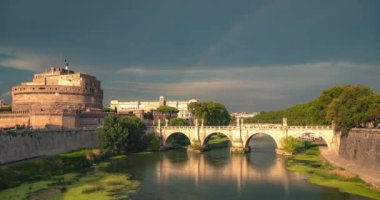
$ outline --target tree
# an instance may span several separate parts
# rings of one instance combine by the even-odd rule
[[[378,98],[370,88],[358,85],[347,85],[345,86],[341,86],[333,87],[323,91],[319,97],[311,101],[304,104],[299,104],[283,110],[266,112],[262,112],[258,115],[252,118],[245,119],[245,123],[281,123],[283,117],[287,117],[289,125],[323,125],[331,124],[332,121],[336,121],[337,129],[346,132],[353,127],[358,127],[363,126],[367,123],[372,121],[375,126],[379,121],[379,107],[380,107]]]
[[[311,142],[309,141],[303,140],[296,138],[295,138],[291,136],[286,136],[288,137],[283,138],[281,142],[282,142],[282,149],[287,152],[292,153],[298,153],[306,150],[312,146]]]
[[[12,111],[12,110],[11,106],[6,106],[8,107],[4,107],[0,108],[0,112],[7,112]]]
[[[159,106],[161,107],[157,108],[157,111],[162,113],[163,114],[169,115],[168,119],[169,117],[169,119],[173,117],[173,115],[179,112],[178,109],[174,108],[175,107],[165,106]]]
[[[134,150],[138,148],[141,143],[141,137],[144,133],[145,127],[144,123],[139,119],[133,116],[129,116],[125,117],[114,115],[116,114],[112,114],[108,116],[104,119],[103,127],[99,131],[100,139],[102,148],[103,148],[112,153],[117,154],[124,153],[129,150]]]
[[[372,96],[367,113],[368,121],[373,123],[373,126],[376,127],[379,125],[380,121],[380,94],[376,94]]]
[[[146,133],[148,134],[144,134],[142,138],[143,148],[144,148],[150,151],[158,151],[160,147],[160,140],[156,135],[155,133]]]
[[[336,123],[337,130],[345,134],[353,127],[360,127],[365,125],[368,120],[368,116],[367,116],[370,103],[374,93],[372,90],[364,86],[357,85],[355,86],[349,86],[344,88],[341,94],[330,103],[328,107],[327,114],[327,119],[332,120]]]
[[[153,120],[154,118],[153,113],[151,112],[146,112],[148,113],[144,113],[143,118],[149,120]]]
[[[188,120],[180,118],[173,118],[175,119],[171,119],[169,122],[169,125],[172,126],[189,126],[190,124]]]
[[[228,125],[231,119],[230,115],[224,105],[221,104],[216,102],[194,102],[189,104],[188,108],[190,112],[195,118],[199,120],[204,119],[205,121],[204,120],[205,125]]]
[[[116,112],[116,110],[108,107],[103,107],[102,110],[102,112]],[[115,108],[116,108],[116,107],[115,106]]]

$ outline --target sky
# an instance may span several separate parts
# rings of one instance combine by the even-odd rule
[[[159,96],[164,96],[168,100],[188,100],[194,98],[204,101],[216,101],[225,104],[229,111],[264,111],[285,108],[295,104],[306,102],[318,96],[322,90],[336,85],[357,84],[366,85],[376,91],[380,91],[380,0],[262,0],[236,1],[226,0],[116,0],[110,1],[90,0],[1,0],[0,5],[0,98],[10,101],[10,88],[22,82],[31,81],[33,74],[60,63],[60,55],[69,60],[71,68],[78,72],[94,75],[101,81],[104,92],[104,106],[108,106],[111,99],[128,100],[158,100]]]

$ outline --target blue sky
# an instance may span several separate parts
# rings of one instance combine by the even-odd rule
[[[108,105],[110,99],[157,99],[162,94],[168,99],[188,99],[193,98],[223,102],[230,111],[260,111],[284,108],[297,103],[305,102],[317,96],[324,89],[335,85],[350,84],[364,84],[375,90],[380,91],[380,0],[261,0],[241,1],[217,0],[213,1],[197,0],[188,1],[174,0],[132,0],[99,1],[69,0],[64,1],[50,0],[23,1],[15,0],[1,0],[0,5],[0,90],[1,98],[9,100],[9,91],[12,85],[31,80],[32,74],[43,70],[49,66],[59,64],[60,54],[69,59],[71,65],[74,70],[94,75],[101,80],[105,95],[104,104]]]

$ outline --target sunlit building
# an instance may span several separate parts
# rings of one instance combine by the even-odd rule
[[[42,73],[35,74],[31,82],[24,82],[17,86],[14,86],[11,91],[12,95],[12,112],[4,112],[0,113],[0,128],[5,128],[18,125],[30,128],[73,128],[98,126],[103,118],[105,114],[101,112],[103,97],[103,91],[101,88],[101,82],[91,75],[81,73],[77,73],[67,67],[61,68],[52,67]]]
[[[197,100],[196,99],[192,99],[187,101],[177,101],[179,100],[166,101],[164,97],[162,96],[161,95],[158,101],[127,101],[111,100],[110,104],[110,108],[117,110],[118,113],[132,113],[138,116],[139,117],[143,115],[144,113],[153,112],[159,108],[160,106],[164,106],[164,105],[176,108],[180,112],[176,113],[178,118],[189,119],[191,118],[191,114],[188,109],[188,105],[193,102],[197,102]]]

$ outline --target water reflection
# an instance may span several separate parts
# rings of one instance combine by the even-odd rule
[[[196,199],[198,200],[205,199],[298,199],[319,200],[324,199],[345,200],[349,199],[362,200],[366,198],[351,195],[337,191],[339,190],[309,184],[303,176],[287,171],[285,164],[285,160],[281,157],[276,155],[274,151],[275,145],[271,138],[267,138],[261,135],[257,135],[250,143],[252,150],[250,154],[238,156],[231,155],[228,148],[215,149],[203,154],[187,152],[186,150],[176,150],[152,154],[134,155],[125,160],[126,165],[122,167],[126,169],[141,181],[138,194],[133,199],[166,199]]]
[[[272,148],[268,146],[267,150],[253,146],[253,153],[246,155],[232,155],[228,152],[228,148],[219,149],[215,149],[209,152],[202,154],[190,152],[172,152],[164,154],[161,162],[157,163],[157,178],[158,184],[168,183],[179,178],[193,181],[195,188],[199,188],[199,186],[212,180],[212,181],[234,183],[237,190],[240,191],[246,185],[251,182],[269,182],[281,185],[286,192],[289,187],[289,179],[288,174],[284,166],[284,159],[277,157]],[[178,154],[183,154],[184,159],[178,160]],[[267,142],[260,137],[259,137],[260,143]],[[256,141],[253,138],[253,143]]]

